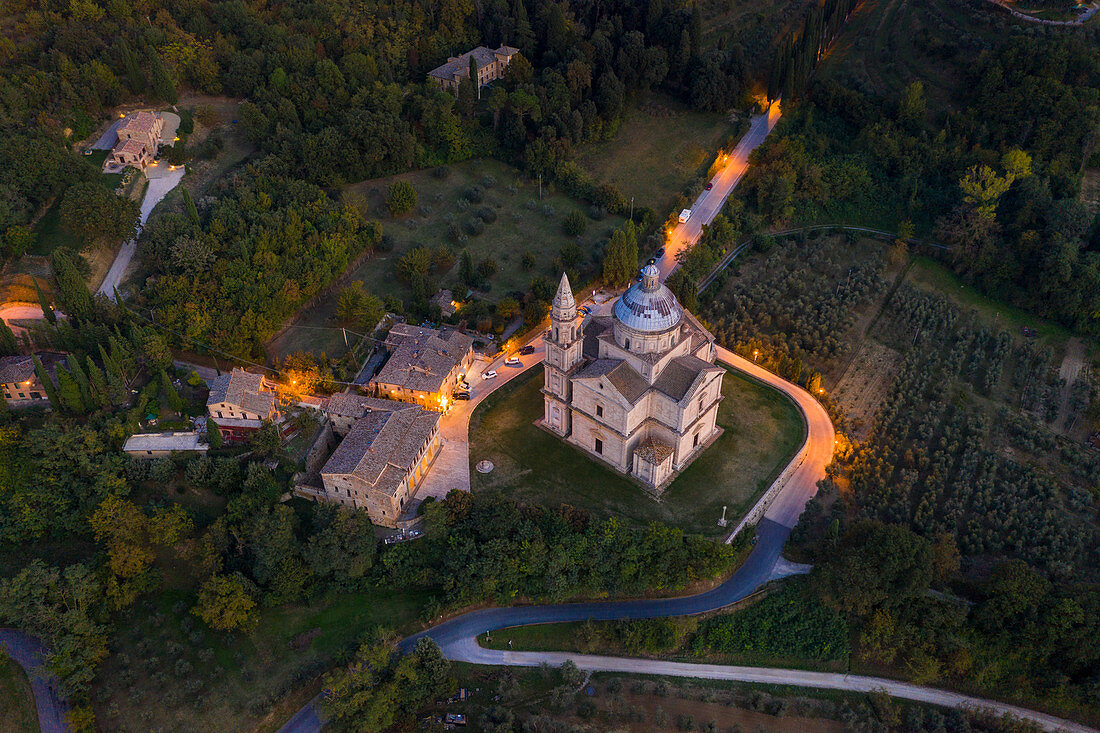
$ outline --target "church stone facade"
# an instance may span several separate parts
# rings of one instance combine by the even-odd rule
[[[610,315],[580,316],[567,278],[564,274],[552,305],[551,328],[546,346],[543,416],[538,424],[658,494],[722,432],[716,421],[724,369],[715,365],[714,338],[695,317],[683,309],[669,289],[660,283],[658,270],[652,264],[642,270],[642,277],[612,304]]]

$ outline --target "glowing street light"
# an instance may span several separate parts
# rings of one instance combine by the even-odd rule
[[[754,350],[753,354],[754,360],[754,364],[757,360],[757,358],[759,354],[759,352],[758,350]]]

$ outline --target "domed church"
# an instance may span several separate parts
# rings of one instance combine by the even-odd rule
[[[609,315],[578,316],[577,306],[567,278],[564,273],[552,305],[550,337],[546,340],[544,414],[538,424],[659,494],[678,473],[691,463],[723,430],[716,425],[724,369],[715,365],[714,338],[660,281],[657,268],[649,264],[635,283],[613,303]]]

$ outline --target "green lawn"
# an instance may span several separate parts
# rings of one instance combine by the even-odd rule
[[[649,206],[662,217],[675,206],[679,195],[700,176],[704,176],[714,159],[717,148],[733,129],[727,117],[721,114],[692,111],[672,101],[658,98],[658,103],[642,108],[635,107],[627,111],[618,133],[612,140],[586,145],[578,151],[578,162],[600,181],[614,185],[628,198],[635,197],[635,207]]]
[[[450,247],[457,258],[448,273],[432,273],[439,285],[463,296],[466,292],[458,283],[458,254],[466,248],[475,266],[491,257],[499,268],[490,281],[490,289],[476,296],[494,303],[509,293],[527,293],[532,277],[541,276],[556,284],[562,272],[556,263],[563,245],[571,240],[561,230],[563,217],[574,209],[589,214],[590,207],[545,185],[540,200],[538,182],[529,180],[516,169],[498,161],[485,159],[449,166],[447,178],[436,177],[434,168],[349,185],[343,189],[344,200],[359,209],[365,218],[380,221],[384,234],[393,239],[393,249],[364,260],[350,275],[348,282],[360,280],[367,291],[380,296],[391,295],[408,302],[412,294],[410,288],[396,280],[393,269],[398,259],[413,246]],[[334,288],[330,296],[300,316],[291,330],[268,344],[269,355],[275,357],[301,350],[340,356],[346,349],[341,331],[330,329],[340,288]],[[589,218],[580,243],[585,258],[579,267],[586,281],[602,263],[602,247],[612,232],[626,221],[622,216],[607,216],[598,221]],[[418,193],[417,210],[405,217],[394,219],[383,205],[387,187],[396,180],[408,180]],[[462,231],[465,241],[457,241],[447,232],[453,224],[461,229],[482,207],[491,207],[497,216],[477,237]],[[469,203],[462,195],[475,185],[484,191],[481,203]],[[535,257],[535,265],[527,271],[520,265],[525,251]]]
[[[118,731],[169,731],[274,729],[285,720],[265,721],[274,706],[290,696],[295,705],[306,701],[297,699],[313,680],[357,647],[362,638],[381,625],[403,634],[413,632],[428,601],[425,593],[384,590],[328,596],[309,604],[289,604],[264,610],[255,631],[249,634],[224,634],[212,632],[188,612],[193,591],[164,591],[153,601],[143,603],[127,614],[108,659],[97,676],[96,713],[102,729]],[[312,631],[310,639],[297,638]]]
[[[0,729],[8,733],[37,733],[40,729],[32,689],[27,675],[17,663],[6,655],[0,655]]]
[[[735,521],[747,510],[788,461],[804,438],[803,420],[792,403],[780,393],[732,371],[723,379],[723,399],[717,421],[726,431],[690,467],[669,486],[658,502],[637,485],[533,424],[543,413],[542,370],[537,369],[501,389],[475,411],[470,424],[470,465],[487,458],[496,466],[487,476],[471,470],[473,491],[498,490],[527,502],[552,506],[564,503],[585,509],[597,516],[617,515],[638,524],[658,520],[715,538],[728,530],[716,526],[724,505],[728,506],[727,518]]]
[[[30,254],[47,255],[60,245],[79,248],[80,244],[62,225],[59,212],[61,199],[60,196],[40,218],[34,227],[36,238]],[[123,174],[99,174],[108,151],[96,151],[80,158],[98,173],[103,184],[112,191],[122,183]]]
[[[1046,320],[1024,310],[986,296],[973,287],[963,283],[957,275],[933,259],[923,256],[916,256],[912,267],[907,275],[909,282],[921,289],[935,291],[944,295],[962,311],[971,313],[987,327],[995,330],[1005,330],[1016,339],[1022,338],[1022,327],[1027,326],[1039,331],[1039,341],[1059,349],[1066,340],[1074,335],[1072,331],[1054,322]]]

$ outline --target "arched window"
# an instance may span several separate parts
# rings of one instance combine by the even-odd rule
[[[555,326],[553,337],[555,341],[558,340],[559,334],[558,328],[556,327]]]
[[[630,339],[625,339],[624,346],[625,350],[630,350]]]

